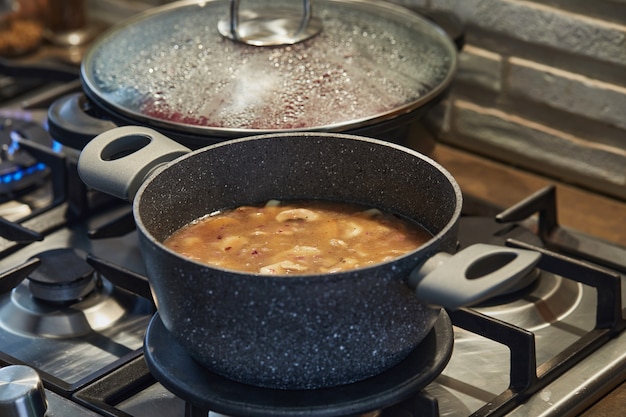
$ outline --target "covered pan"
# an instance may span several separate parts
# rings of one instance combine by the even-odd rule
[[[118,125],[141,125],[153,128],[194,149],[227,139],[262,133],[306,131],[344,132],[402,142],[409,131],[412,123],[447,91],[456,70],[457,49],[447,34],[426,18],[392,3],[369,0],[317,0],[313,3],[283,0],[256,0],[246,2],[242,11],[227,0],[193,1],[186,0],[152,9],[114,27],[92,45],[82,61],[80,75],[84,93],[63,97],[49,108],[50,130],[54,138],[66,145],[80,149],[94,136],[94,130],[102,132]],[[292,40],[278,39],[285,44],[258,46],[257,39],[272,30],[289,35],[305,32],[306,36]],[[224,23],[234,16],[238,26],[230,27]],[[261,26],[261,35],[248,28],[256,24]],[[313,14],[303,21],[303,10]]]
[[[202,365],[220,375],[246,384],[285,389],[309,389],[345,384],[375,375],[395,365],[412,352],[432,327],[442,306],[453,309],[480,301],[512,286],[532,269],[539,257],[538,253],[495,246],[476,245],[454,255],[457,239],[457,224],[461,209],[461,191],[452,176],[434,161],[414,151],[388,142],[350,135],[325,133],[287,133],[255,136],[223,142],[192,152],[151,129],[140,127],[121,127],[98,136],[83,149],[79,161],[79,174],[88,185],[133,202],[133,210],[148,275],[164,325],[186,351]],[[311,198],[359,203],[413,219],[434,236],[419,249],[391,261],[369,267],[339,273],[291,276],[272,276],[228,270],[192,261],[166,248],[161,242],[178,228],[212,211],[276,199],[307,199]]]

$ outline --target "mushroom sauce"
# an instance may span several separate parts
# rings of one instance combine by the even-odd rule
[[[216,212],[196,220],[173,233],[164,243],[169,248],[187,257],[213,266],[245,272],[268,274],[305,274],[330,273],[363,267],[391,260],[415,249],[430,239],[432,235],[416,223],[379,210],[354,204],[315,200],[281,202],[272,200],[263,205],[255,206],[242,206],[235,209]]]

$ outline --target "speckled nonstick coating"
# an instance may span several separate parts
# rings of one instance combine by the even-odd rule
[[[408,273],[435,252],[454,250],[461,203],[460,190],[451,176],[430,159],[403,147],[380,141],[338,134],[304,133],[300,134],[267,135],[226,142],[195,151],[176,160],[144,183],[134,201],[134,210],[147,270],[164,325],[197,361],[214,372],[240,382],[279,389],[310,389],[350,383],[384,371],[405,358],[430,330],[439,311],[417,299],[405,282]],[[175,230],[194,219],[219,209],[277,199],[293,199],[310,198],[357,202],[416,219],[436,236],[416,251],[394,261],[363,269],[325,275],[287,276],[266,276],[229,271],[188,260],[159,244]]]

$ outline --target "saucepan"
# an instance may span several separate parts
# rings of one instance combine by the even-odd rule
[[[97,134],[116,126],[139,125],[152,128],[195,150],[219,141],[255,134],[294,131],[316,131],[350,133],[402,142],[425,111],[445,95],[453,80],[457,64],[457,49],[446,32],[429,20],[399,5],[371,0],[316,0],[314,5],[291,0],[255,0],[233,9],[233,0],[186,0],[152,8],[112,27],[92,44],[81,62],[82,93],[62,97],[50,107],[48,116],[51,135],[61,143],[79,150]],[[271,33],[269,44],[262,42]]]
[[[456,253],[457,226],[462,204],[462,194],[454,178],[438,163],[415,151],[387,141],[339,133],[303,132],[269,134],[233,139],[192,151],[152,129],[128,125],[100,134],[83,149],[78,164],[80,176],[88,186],[131,201],[142,254],[162,322],[175,340],[202,366],[222,376],[247,384],[282,389],[310,389],[346,384],[383,372],[410,354],[431,329],[442,307],[453,309],[477,303],[512,286],[533,269],[540,256],[537,252],[478,244]],[[414,220],[431,233],[432,238],[412,252],[381,264],[337,273],[279,276],[240,272],[195,262],[165,247],[162,242],[174,231],[197,218],[222,209],[272,200],[317,199],[360,203]]]

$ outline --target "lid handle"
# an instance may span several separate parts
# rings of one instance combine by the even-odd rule
[[[239,0],[231,0],[229,16],[222,18],[218,23],[218,30],[223,36],[236,41],[256,46],[266,46],[289,45],[303,41],[313,37],[320,33],[322,29],[321,21],[317,18],[312,16],[312,0],[303,0],[303,12],[301,17],[284,10],[279,16],[275,10],[259,12],[249,10],[239,11]],[[240,20],[242,16],[246,20]]]

